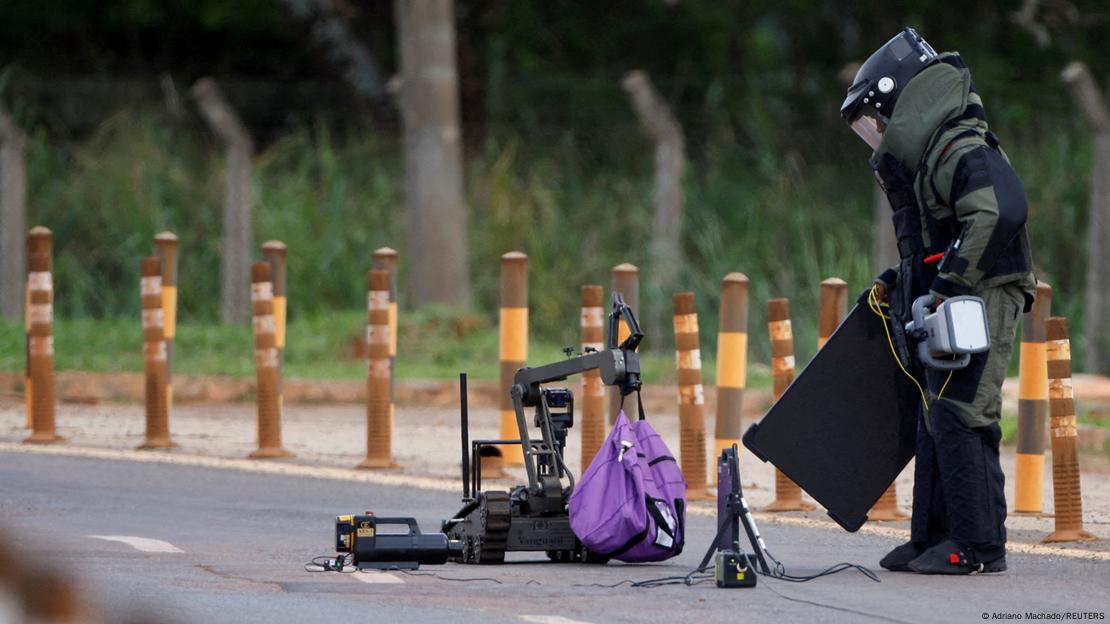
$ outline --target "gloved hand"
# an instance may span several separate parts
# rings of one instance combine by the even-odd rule
[[[886,286],[882,282],[876,281],[875,284],[875,297],[878,303],[883,304],[887,303],[887,293]]]
[[[879,303],[888,303],[888,295],[891,290],[895,288],[898,280],[898,273],[895,267],[891,267],[875,278],[874,283],[876,286],[875,294],[876,298]]]

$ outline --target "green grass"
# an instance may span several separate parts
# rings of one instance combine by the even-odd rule
[[[402,315],[397,370],[398,379],[454,379],[460,371],[477,380],[496,380],[499,374],[497,329],[491,320],[478,316],[434,307],[426,312]],[[365,313],[347,311],[307,316],[288,325],[285,374],[292,378],[323,379],[360,379],[366,376],[366,362],[357,345],[365,335]],[[143,362],[138,319],[58,319],[55,323],[56,370],[106,372],[142,372]],[[188,321],[178,325],[173,357],[173,369],[180,374],[249,377],[254,375],[251,329],[246,326],[231,326]],[[22,327],[18,324],[0,320],[0,371],[18,371],[24,369]],[[674,382],[674,357],[645,352],[641,361],[646,383]],[[529,364],[540,365],[564,359],[563,344],[535,339],[530,343]],[[749,367],[749,387],[770,387],[770,377],[767,367]],[[704,362],[705,384],[714,384],[715,363],[711,359]]]
[[[1016,442],[1016,436],[1018,425],[1018,421],[1016,413],[1004,411],[1000,424],[1002,431],[1002,442],[1006,444],[1011,444]],[[1091,408],[1080,405],[1077,417],[1077,423],[1081,425],[1093,426],[1100,428],[1110,428],[1110,420],[1094,418],[1091,415]]]
[[[1077,417],[1077,422],[1082,425],[1086,425],[1101,428],[1110,428],[1110,420],[1105,417],[1099,418],[1092,415],[1093,410],[1089,407],[1080,405]]]
[[[1005,410],[999,423],[1002,433],[1001,444],[1012,444],[1016,443],[1016,436],[1018,425],[1016,414]]]

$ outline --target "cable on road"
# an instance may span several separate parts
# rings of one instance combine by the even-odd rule
[[[445,577],[432,572],[415,572],[404,570],[395,570],[409,576],[413,576],[430,577],[445,581],[456,581],[460,582],[479,581],[486,581],[495,583],[500,585],[504,583],[499,579],[487,577]]]
[[[745,555],[748,559],[750,568],[760,575],[769,578],[798,583],[805,582],[847,570],[855,569],[874,582],[881,582],[877,575],[869,569],[861,565],[844,562],[838,563],[815,574],[800,576],[787,573],[785,565],[776,558],[764,544],[761,551],[774,565],[768,573],[763,572],[755,563],[752,555]],[[683,584],[690,586],[715,578],[715,573],[711,572],[710,557],[713,551],[712,547],[699,566],[684,576],[670,576],[636,582],[628,581],[633,588],[653,588],[666,585]],[[729,525],[729,519],[725,518],[721,522],[711,544],[717,544]],[[609,587],[618,587],[627,581],[623,581]]]
[[[788,596],[779,592],[770,586],[766,586],[770,591],[785,600],[809,605],[846,613],[868,617],[898,624],[911,624],[910,622],[871,612],[858,610],[794,597]]]

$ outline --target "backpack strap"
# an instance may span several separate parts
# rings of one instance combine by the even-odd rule
[[[639,533],[633,536],[624,544],[611,552],[605,553],[597,553],[609,558],[617,558],[627,552],[640,543],[647,537],[650,526],[650,522],[645,522],[645,528]],[[650,517],[650,510],[646,514]]]
[[[642,421],[646,419],[645,414],[641,393],[640,391],[636,391],[637,397],[639,416],[639,420]]]

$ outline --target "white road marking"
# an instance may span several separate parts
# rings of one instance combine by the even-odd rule
[[[88,537],[101,540],[121,542],[143,552],[160,553],[182,553],[185,552],[170,543],[162,540],[131,536],[112,536],[90,535]]]
[[[404,580],[387,572],[372,570],[367,570],[354,573],[356,579],[365,583],[374,584],[404,584]]]
[[[571,620],[571,618],[560,615],[519,615],[515,618],[522,622],[530,622],[533,624],[592,624],[583,620]]]

